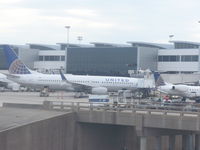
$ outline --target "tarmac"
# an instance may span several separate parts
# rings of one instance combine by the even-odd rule
[[[72,92],[51,92],[49,97],[41,97],[39,96],[39,92],[0,92],[0,106],[1,108],[4,102],[9,103],[17,103],[34,104],[43,104],[43,101],[57,101],[55,100],[61,101],[78,102],[88,102],[88,97],[80,98],[74,98],[74,93]]]

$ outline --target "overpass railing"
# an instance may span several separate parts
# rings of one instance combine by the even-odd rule
[[[47,109],[63,111],[73,111],[77,112],[84,111],[104,111],[108,112],[127,113],[145,114],[148,115],[160,115],[177,116],[200,117],[200,107],[193,106],[188,105],[184,106],[169,106],[155,105],[135,104],[120,104],[100,103],[80,102],[73,102],[55,101],[44,101],[44,107]]]

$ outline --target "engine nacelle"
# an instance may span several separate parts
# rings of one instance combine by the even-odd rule
[[[91,92],[92,94],[103,95],[108,93],[108,92],[107,88],[103,87],[95,87],[94,89],[93,87]]]
[[[188,87],[185,85],[174,85],[173,87],[172,85],[172,90],[176,90],[182,92],[183,92],[187,91]]]

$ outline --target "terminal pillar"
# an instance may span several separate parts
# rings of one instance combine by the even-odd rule
[[[188,135],[182,135],[182,150],[186,150],[186,136]]]
[[[175,135],[170,135],[169,138],[169,150],[175,150]]]
[[[147,150],[147,144],[146,146],[147,142],[147,137],[141,136],[140,139],[140,150]]]
[[[193,143],[193,135],[189,134],[187,135],[183,135],[182,138],[182,150],[194,150]]]
[[[161,136],[156,136],[155,139],[155,150],[161,150]]]
[[[194,150],[194,144],[193,146],[194,138],[193,134],[189,134],[191,135],[188,135],[188,150]]]
[[[195,135],[195,150],[200,150],[200,135],[196,134],[198,135]]]

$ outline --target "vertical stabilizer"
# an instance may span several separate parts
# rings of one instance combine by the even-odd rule
[[[62,81],[67,81],[66,77],[64,75],[61,70],[62,69],[59,70]]]
[[[8,70],[10,74],[31,74],[30,70],[27,67],[18,57],[12,48],[8,45],[3,45],[3,49],[6,57],[7,59],[8,68],[9,68]]]
[[[166,84],[160,74],[161,73],[155,72],[154,75],[155,83],[156,87],[161,86],[167,85]]]

